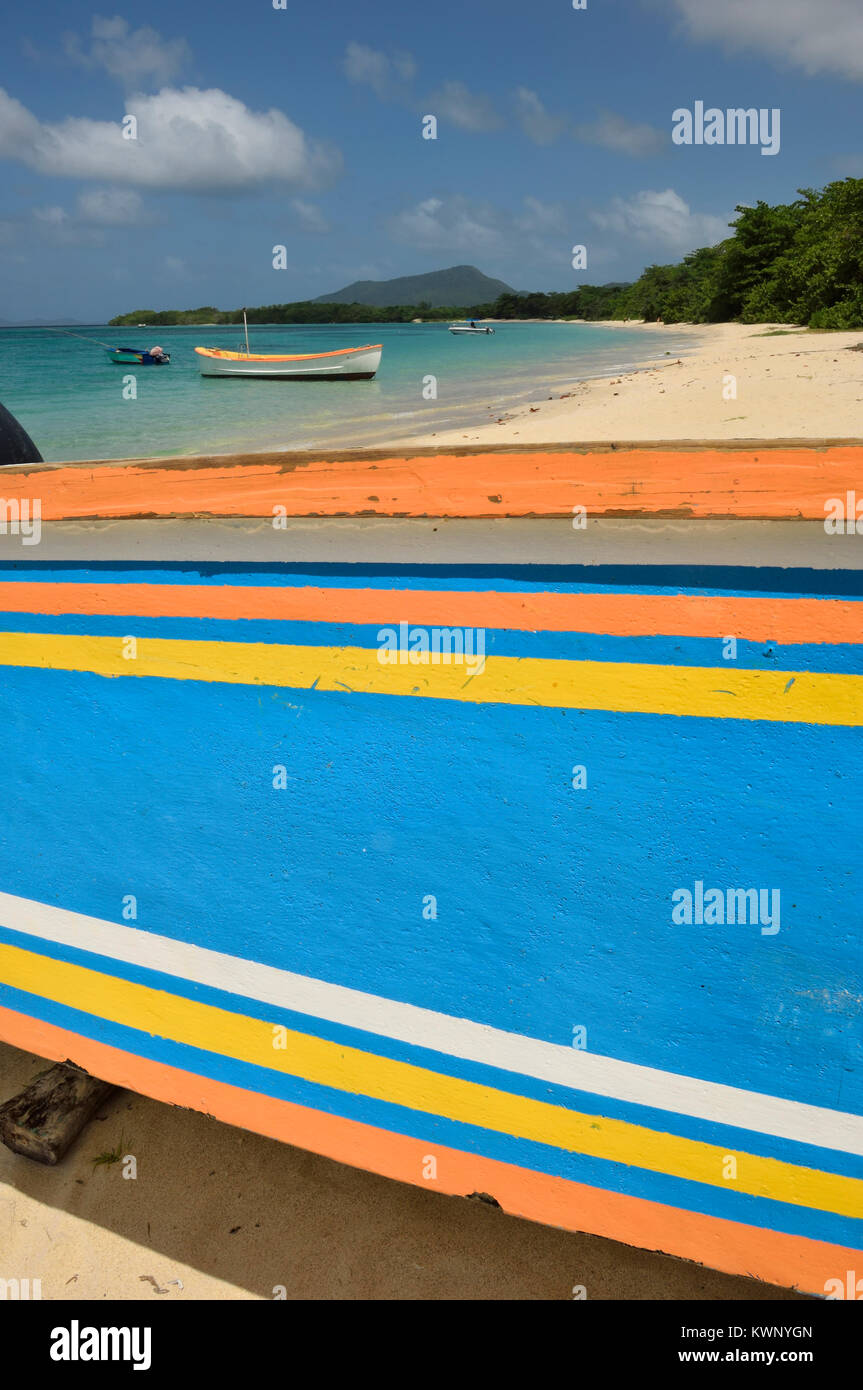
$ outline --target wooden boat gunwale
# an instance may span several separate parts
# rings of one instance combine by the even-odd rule
[[[825,500],[855,489],[863,497],[863,440],[732,441],[640,442],[394,448],[357,451],[326,448],[314,450],[9,465],[3,474],[27,476],[30,489],[39,473],[42,520],[211,516],[271,516],[274,500],[286,508],[286,516],[479,519],[572,518],[574,505],[586,509],[587,517],[700,520],[825,520]]]
[[[255,354],[215,348],[196,346],[194,351],[203,357],[229,361],[257,361],[269,363],[278,362],[311,361],[337,357],[345,357],[362,352],[382,350],[382,344],[369,344],[355,347],[332,350],[320,353],[292,354]]]

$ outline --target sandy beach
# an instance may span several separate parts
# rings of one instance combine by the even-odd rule
[[[848,351],[863,342],[862,331],[822,332],[776,326],[729,323],[716,325],[640,325],[641,331],[656,341],[656,358],[651,366],[620,375],[578,382],[509,411],[489,409],[489,423],[468,430],[456,429],[391,441],[417,445],[494,444],[641,441],[824,438],[858,437],[863,429],[863,352]],[[671,336],[691,339],[691,352],[671,359],[662,342]],[[631,330],[637,326],[631,323],[611,325]]]

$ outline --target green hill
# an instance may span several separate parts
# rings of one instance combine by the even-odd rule
[[[791,204],[738,206],[729,237],[717,245],[698,249],[672,265],[649,265],[634,284],[615,282],[554,292],[517,292],[467,266],[381,282],[358,282],[319,300],[249,308],[249,323],[340,323],[409,322],[413,319],[438,320],[466,315],[507,320],[572,318],[593,321],[605,319],[700,323],[721,321],[798,324],[823,329],[863,328],[863,179],[846,178],[818,190],[804,189]],[[110,320],[113,325],[234,324],[242,322],[242,309],[222,311],[210,306],[193,310],[139,310]]]
[[[471,265],[460,265],[429,273],[381,281],[359,281],[333,293],[320,296],[312,302],[321,303],[362,304],[374,307],[401,305],[427,306],[435,308],[493,303],[502,294],[515,292],[501,280],[488,277]]]

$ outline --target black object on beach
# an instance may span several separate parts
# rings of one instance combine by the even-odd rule
[[[43,462],[42,457],[31,438],[11,413],[0,403],[0,466]]]

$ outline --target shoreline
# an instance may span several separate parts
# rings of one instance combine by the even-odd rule
[[[508,415],[530,404],[535,395],[565,392],[574,373],[585,379],[638,369],[656,355],[655,338],[637,332],[610,333],[587,324],[513,324],[498,327],[500,337],[474,340],[468,347],[449,336],[445,323],[418,328],[393,325],[366,340],[364,332],[340,331],[333,338],[333,326],[285,332],[273,327],[277,342],[300,341],[305,345],[384,341],[384,366],[375,382],[356,385],[290,383],[261,395],[261,382],[217,390],[202,381],[190,345],[206,339],[194,327],[166,329],[163,341],[176,353],[172,371],[160,375],[157,391],[166,413],[107,411],[104,393],[96,390],[104,374],[102,348],[94,353],[89,342],[75,342],[75,389],[65,344],[74,342],[51,337],[52,352],[59,343],[65,365],[54,386],[35,373],[41,350],[32,346],[20,358],[5,399],[46,459],[53,463],[334,448],[355,452],[386,446],[396,437],[474,430],[487,423],[492,413]],[[419,380],[440,382],[440,398],[420,391]],[[689,341],[681,335],[664,345],[685,353]],[[220,341],[231,338],[230,331],[217,334]]]
[[[572,380],[565,388],[512,407],[499,407],[485,425],[390,437],[392,447],[449,447],[456,444],[521,444],[676,440],[712,440],[856,437],[863,433],[863,353],[857,358],[847,350],[863,344],[863,330],[822,331],[768,324],[666,325],[604,320],[595,326],[640,329],[662,339],[692,339],[692,349],[685,356],[666,361],[664,355],[616,374]]]
[[[863,439],[863,330],[817,330],[769,324],[665,324],[603,319],[590,325],[639,333],[652,352],[639,362],[623,360],[582,377],[576,373],[589,362],[573,363],[572,375],[560,367],[551,378],[526,386],[502,375],[496,402],[490,404],[487,382],[472,400],[452,401],[437,428],[417,428],[421,423],[380,415],[373,429],[355,424],[326,435],[317,443],[264,442],[256,430],[254,442],[193,445],[136,453],[46,459],[47,467],[103,463],[186,460],[207,456],[224,460],[304,453],[362,458],[376,452],[409,449],[451,450],[478,446],[617,445],[627,441],[654,444]],[[575,320],[543,320],[549,323],[583,324]]]

